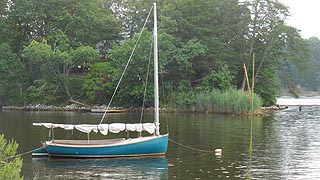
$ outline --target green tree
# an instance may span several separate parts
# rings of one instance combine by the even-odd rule
[[[262,97],[265,104],[272,104],[280,87],[279,82],[292,89],[297,83],[294,79],[297,73],[305,74],[309,59],[305,41],[301,37],[296,29],[285,25],[284,22],[289,13],[289,9],[277,0],[253,0],[240,2],[236,0],[185,0],[181,1],[157,0],[159,29],[158,34],[159,40],[160,76],[165,95],[172,102],[189,103],[197,87],[209,77],[215,77],[215,84],[224,84],[220,89],[231,85],[243,90],[245,84],[242,66],[246,64],[250,73],[253,54],[255,54],[256,66],[254,74],[256,85],[256,93]],[[25,67],[24,71],[19,72],[22,78],[19,84],[9,83],[12,94],[25,102],[30,98],[35,102],[41,100],[45,102],[62,102],[68,99],[74,98],[94,103],[103,103],[100,97],[110,97],[112,90],[124,67],[125,62],[129,57],[138,33],[144,23],[151,6],[150,0],[128,1],[102,0],[72,0],[67,2],[60,0],[48,0],[44,1],[27,0],[23,1],[0,1],[0,38],[0,43],[7,44],[16,60],[16,64],[22,63]],[[123,103],[129,106],[141,103],[146,65],[149,58],[149,48],[151,44],[150,32],[153,24],[148,22],[145,32],[133,58],[128,73],[133,76],[125,81],[126,87],[120,88],[121,97],[118,104]],[[227,65],[230,76],[218,71],[223,65]],[[4,79],[9,80],[10,73],[2,73]],[[18,86],[24,96],[18,97],[21,93],[17,93]],[[1,85],[0,93],[4,94],[5,90]],[[152,97],[152,90],[148,88],[148,94]],[[2,64],[6,64],[10,61],[6,59]],[[183,101],[186,96],[188,100]]]
[[[89,103],[93,103],[98,104],[107,103],[108,98],[107,97],[107,92],[112,92],[112,91],[114,87],[109,87],[113,84],[111,84],[111,80],[109,76],[112,72],[110,64],[106,62],[99,62],[90,65],[90,70],[86,75],[86,77],[82,86],[84,90],[86,93],[86,99]]]
[[[0,88],[0,104],[10,104],[15,103],[16,99],[17,101],[17,96],[20,92],[21,86],[21,76],[23,76],[23,74],[21,74],[23,65],[22,64],[17,58],[17,56],[12,52],[10,47],[9,45],[5,43],[1,43],[0,46],[0,77],[1,81]]]
[[[18,180],[23,179],[23,177],[20,177],[20,175],[22,164],[22,159],[19,157],[15,157],[18,146],[16,142],[12,140],[8,142],[4,137],[4,135],[0,135],[0,179],[3,180],[11,179]]]
[[[159,39],[160,75],[165,83],[161,85],[166,89],[165,91],[170,94],[177,90],[186,91],[191,85],[191,80],[193,77],[192,61],[193,58],[205,53],[205,48],[198,40],[192,39],[185,44],[180,42],[179,40],[164,32],[162,32],[158,35]],[[150,31],[145,30],[133,56],[132,55],[132,60],[126,74],[127,75],[123,82],[126,86],[121,88],[118,94],[121,96],[121,102],[128,102],[127,105],[139,105],[142,101],[146,75],[147,71],[148,60],[153,57],[149,55],[152,48],[152,41],[151,39],[152,35]],[[125,62],[130,56],[130,54],[134,46],[137,36],[135,38],[127,41],[121,46],[115,46],[110,55],[110,64],[114,70],[111,76],[111,80],[118,80],[126,62]],[[148,98],[152,98],[153,96],[152,86],[149,86],[147,92]],[[153,75],[151,74],[149,79],[153,79]]]
[[[60,31],[64,32],[70,40],[72,47],[77,47],[81,45],[95,46],[99,42],[103,47],[110,48],[110,42],[120,39],[119,33],[121,29],[121,24],[115,17],[109,7],[109,3],[107,0],[103,1],[93,0],[73,0],[69,1],[55,0],[38,1],[34,0],[27,0],[25,1],[15,1],[11,4],[9,17],[13,36],[18,41],[14,43],[17,47],[18,52],[22,51],[24,46],[29,44],[33,40],[41,41],[41,38],[48,39],[48,36],[53,35]]]
[[[119,103],[128,106],[136,105],[142,102],[144,86],[145,82],[145,78],[147,74],[148,60],[153,57],[150,57],[150,53],[152,46],[152,36],[151,32],[145,30],[142,35],[141,40],[138,45],[133,55],[130,63],[122,81],[119,89],[115,103]],[[115,46],[111,52],[109,58],[110,64],[113,70],[110,73],[111,82],[115,88],[119,80],[132,51],[138,36],[137,34],[133,39],[128,40],[124,42],[123,46]],[[113,93],[113,89],[106,93],[111,96]],[[148,95],[152,94],[151,88],[147,92]],[[151,75],[149,79],[153,79]],[[150,98],[153,96],[147,96]]]
[[[170,17],[170,19],[175,21],[176,26],[174,26],[175,30],[171,30],[174,35],[178,34],[180,39],[185,43],[195,38],[199,40],[207,49],[205,54],[197,57],[192,60],[192,65],[196,73],[194,79],[200,79],[208,75],[213,69],[217,69],[222,64],[228,64],[230,68],[236,67],[240,64],[243,53],[240,51],[245,41],[243,38],[245,34],[245,30],[248,24],[248,12],[245,5],[239,4],[237,0],[217,0],[211,1],[201,0],[199,1],[188,0],[184,1],[177,1],[175,6],[169,5],[169,0],[167,3],[170,8],[164,14]]]
[[[83,91],[78,91],[81,87],[85,72],[88,71],[89,63],[99,60],[101,56],[105,58],[110,51],[113,43],[120,40],[121,22],[116,18],[111,10],[111,5],[109,0],[97,1],[85,0],[75,1],[48,0],[44,1],[27,0],[25,1],[9,1],[1,2],[6,6],[1,6],[0,11],[1,15],[0,20],[0,40],[6,41],[11,47],[16,56],[25,66],[25,72],[21,86],[22,96],[18,98],[27,103],[29,98],[34,97],[34,101],[29,102],[35,102],[40,99],[44,103],[51,103],[62,102],[68,99],[75,98],[85,98]],[[99,55],[92,47],[99,51]],[[15,93],[17,97],[21,93]]]
[[[213,71],[206,77],[203,80],[200,87],[199,88],[200,90],[206,92],[210,92],[214,89],[218,89],[222,91],[224,91],[229,90],[233,88],[232,81],[233,77],[231,73],[228,69],[228,66],[226,65],[222,65],[218,72],[214,71]]]
[[[306,45],[298,33],[297,29],[285,25],[284,21],[289,13],[288,8],[280,2],[272,0],[255,0],[249,2],[248,6],[251,11],[251,20],[248,29],[247,37],[249,38],[247,57],[243,62],[251,69],[253,54],[255,54],[255,61],[256,66],[254,74],[257,88],[256,89],[256,93],[262,97],[265,105],[273,104],[275,101],[275,97],[279,91],[279,83],[277,74],[278,70],[283,69],[282,64],[287,61],[294,63],[303,70],[305,60],[308,56]],[[241,89],[244,89],[245,85],[245,76],[238,76],[242,78],[242,82]]]
[[[68,99],[64,100],[73,99],[73,93],[70,89],[70,84],[72,79],[69,74],[71,69],[73,68],[77,69],[79,67],[87,68],[89,63],[92,63],[99,60],[100,56],[95,50],[90,47],[84,46],[79,47],[74,50],[64,43],[61,44],[53,48],[44,41],[40,43],[35,41],[32,41],[29,46],[24,49],[23,57],[32,65],[35,64],[33,72],[36,72],[37,76],[33,75],[32,82],[43,82],[43,84],[39,86],[36,86],[36,89],[42,88],[48,84],[49,84],[51,88],[50,93],[43,93],[48,94],[56,93],[59,88],[64,93]]]
[[[8,19],[9,10],[10,1],[6,0],[0,0],[0,43],[8,43],[10,39],[9,33],[10,31]]]
[[[320,66],[320,40],[316,37],[312,37],[307,40],[307,42],[309,46],[311,55],[310,60],[308,63],[308,69],[307,73],[302,74],[300,73],[296,73],[294,72],[299,72],[299,68],[295,68],[293,63],[292,65],[291,63],[292,69],[292,75],[297,74],[294,76],[295,82],[295,83],[300,85],[308,90],[315,91],[319,91],[320,85],[320,74],[319,70]]]

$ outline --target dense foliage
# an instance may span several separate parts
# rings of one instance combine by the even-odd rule
[[[24,178],[20,177],[20,173],[22,166],[22,159],[19,157],[11,158],[16,155],[17,147],[18,149],[18,144],[14,141],[9,141],[9,142],[3,137],[5,136],[0,134],[0,179],[3,180],[11,179],[18,180],[19,180]]]
[[[99,0],[73,0],[69,1],[53,0],[38,1],[34,0],[16,1],[2,0],[0,10],[0,104],[22,105],[31,103],[62,104],[71,99],[91,104],[106,104],[112,95],[137,39],[151,6],[151,0],[129,1]],[[300,37],[297,29],[288,26],[284,23],[289,13],[288,8],[276,0],[254,0],[248,1],[228,0],[186,0],[180,1],[158,0],[160,74],[162,105],[172,107],[189,107],[194,106],[199,95],[217,90],[224,92],[233,89],[246,90],[243,63],[252,71],[252,58],[255,53],[255,73],[256,91],[265,105],[273,104],[279,91],[281,82],[285,82],[285,87],[294,88],[296,82],[289,75],[293,69],[297,71],[306,70],[309,58],[307,42]],[[152,44],[151,32],[152,24],[151,19],[142,35],[129,66],[115,98],[114,105],[131,107],[140,105],[142,101],[147,72]],[[150,105],[153,94],[151,86],[147,86],[147,105]],[[315,39],[311,46],[317,46]],[[149,79],[153,79],[151,70]]]

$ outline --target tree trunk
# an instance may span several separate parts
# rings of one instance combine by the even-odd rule
[[[70,90],[67,84],[64,80],[65,79],[61,78],[61,74],[58,72],[59,73],[53,72],[56,77],[58,77],[58,78],[63,86],[65,91],[65,92],[69,98],[71,100],[72,100],[72,96],[71,95]]]
[[[248,56],[251,59],[253,52],[256,39],[257,25],[256,20],[257,22],[258,12],[258,3],[256,3],[254,7],[254,15],[253,24],[252,37],[249,51]],[[243,72],[243,77],[241,86],[241,90],[244,91],[246,83],[246,76],[244,70]],[[245,63],[246,67],[249,67],[247,63],[246,62],[245,60],[244,65]],[[250,60],[249,61],[250,63]]]

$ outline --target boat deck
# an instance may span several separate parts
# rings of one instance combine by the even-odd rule
[[[60,140],[56,139],[51,142],[53,143],[60,144],[77,145],[104,145],[111,144],[119,142],[126,140],[125,138],[118,138],[116,139],[97,140]]]

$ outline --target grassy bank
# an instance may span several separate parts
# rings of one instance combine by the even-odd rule
[[[251,111],[251,107],[248,94],[247,92],[231,89],[226,91],[213,90],[212,92],[206,93],[201,93],[195,96],[195,107],[194,107],[196,112],[218,113],[231,114],[242,114],[247,113]],[[254,101],[253,110],[255,111],[260,110],[262,106],[262,102],[261,98],[257,95],[254,96]]]

